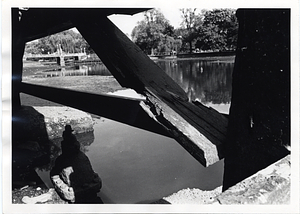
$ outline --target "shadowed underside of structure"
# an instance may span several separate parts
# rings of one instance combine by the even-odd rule
[[[12,13],[12,47],[13,73],[12,86],[13,114],[20,108],[20,91],[29,94],[86,111],[124,123],[168,136],[173,137],[194,157],[204,166],[208,166],[225,157],[225,166],[223,186],[224,190],[283,157],[290,152],[284,147],[290,145],[290,9],[246,9],[238,10],[237,15],[239,22],[238,40],[233,78],[232,100],[229,117],[229,121],[220,113],[203,105],[190,103],[184,91],[110,21],[107,16],[115,13],[132,15],[147,9],[136,9],[92,8],[78,9],[45,9],[37,8],[21,11],[20,17],[18,8],[13,8]],[[76,27],[120,84],[125,87],[131,88],[144,95],[146,100],[119,98],[112,96],[78,92],[62,89],[58,89],[22,83],[22,60],[26,42],[64,30]]]
[[[148,9],[144,8],[86,8],[74,9],[66,8],[62,9],[52,8],[32,8],[20,11],[12,8],[13,33],[13,109],[17,110],[20,105],[19,94],[21,92],[66,105],[140,128],[168,136],[173,137],[194,157],[205,166],[209,166],[223,158],[222,145],[226,137],[227,120],[223,115],[212,109],[199,104],[195,105],[189,101],[185,92],[155,63],[106,17],[112,14],[126,14],[131,15]],[[146,101],[119,98],[112,96],[78,92],[62,89],[56,89],[22,83],[22,59],[25,43],[32,40],[68,29],[76,27],[120,84],[124,87],[131,88],[146,96]]]

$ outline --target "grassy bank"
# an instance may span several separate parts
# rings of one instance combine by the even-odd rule
[[[38,74],[48,70],[57,69],[61,68],[55,64],[47,64],[45,65],[38,62],[24,62],[23,82],[28,83],[39,85],[68,89],[78,91],[93,93],[97,94],[102,93],[114,92],[114,91],[122,89],[120,85],[113,76],[69,76],[47,77],[42,77],[38,76]],[[42,99],[36,97],[21,93],[21,101],[22,105],[37,106],[59,106],[60,104],[55,103]]]
[[[122,89],[122,88],[113,76],[83,76],[85,77],[79,76],[65,76],[63,77],[41,78],[27,78],[22,81],[24,82],[39,85],[48,86],[73,90],[94,93],[106,93],[111,92]],[[22,105],[39,106],[55,106],[60,105],[55,103],[22,93],[21,96],[21,101]]]

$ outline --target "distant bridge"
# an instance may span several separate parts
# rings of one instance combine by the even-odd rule
[[[65,66],[65,59],[68,58],[75,58],[75,60],[81,60],[87,57],[87,55],[85,51],[81,53],[67,53],[63,52],[61,48],[57,50],[59,51],[49,54],[25,54],[24,57],[25,60],[36,59],[44,59],[55,58],[57,59],[57,63],[62,66]]]

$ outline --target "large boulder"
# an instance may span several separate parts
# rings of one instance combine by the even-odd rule
[[[91,115],[82,111],[72,108],[68,107],[64,107],[53,106],[49,107],[34,107],[35,110],[44,116],[44,120],[49,139],[53,139],[61,137],[64,130],[64,128],[66,124],[70,124],[75,134],[80,133],[84,133],[93,131],[93,121]]]

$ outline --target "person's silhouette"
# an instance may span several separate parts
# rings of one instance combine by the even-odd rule
[[[79,151],[80,151],[80,144],[77,140],[76,136],[73,133],[73,131],[70,125],[66,125],[62,135],[63,136],[63,140],[61,143],[62,154],[66,155],[75,154]]]
[[[90,162],[88,158],[80,149],[80,144],[77,140],[70,125],[66,125],[65,130],[63,133],[63,140],[61,143],[62,153],[55,161],[55,165],[50,172],[50,176],[56,190],[61,197],[66,200],[73,203],[102,203],[101,199],[97,196],[97,192],[99,192],[102,186],[102,182],[100,177],[94,171]]]

